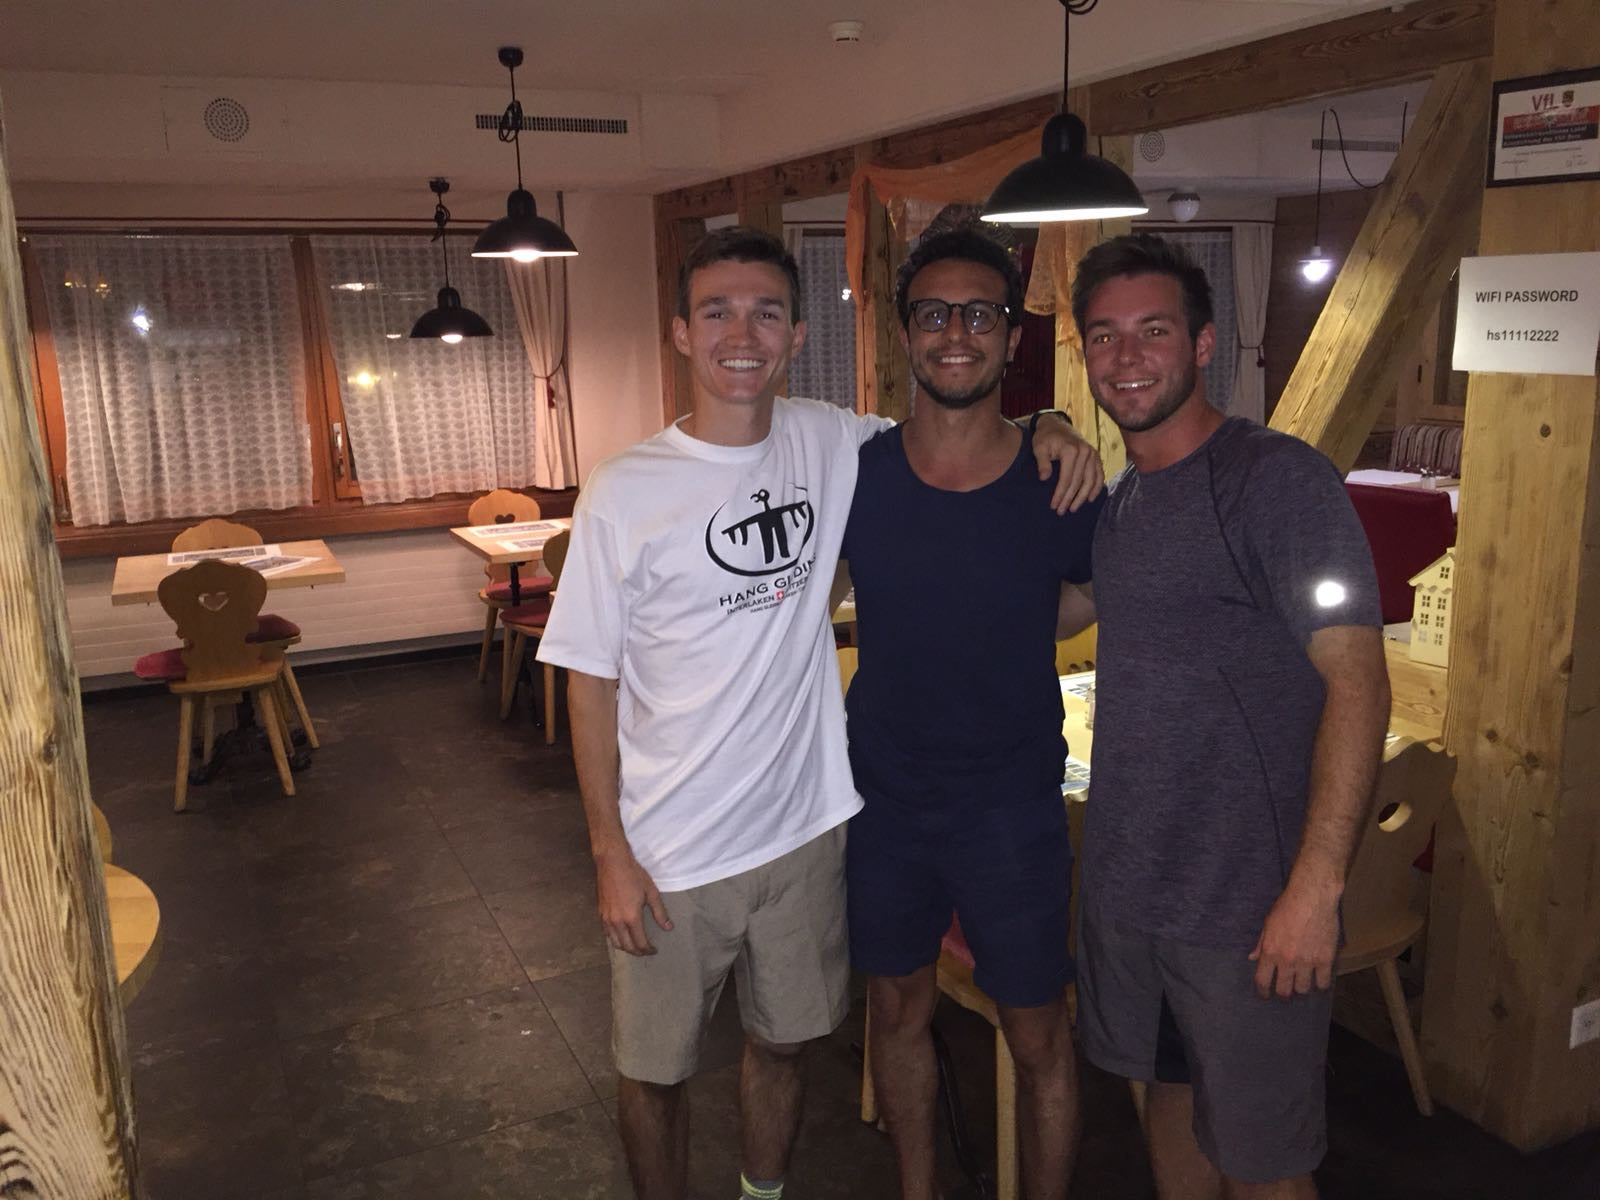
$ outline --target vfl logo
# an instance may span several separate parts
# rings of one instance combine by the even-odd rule
[[[814,510],[809,500],[803,498],[777,507],[772,507],[770,492],[763,488],[752,494],[750,499],[761,506],[761,510],[727,524],[724,518],[725,504],[714,513],[705,530],[705,546],[711,559],[728,572],[745,576],[758,576],[787,570],[796,565],[814,527]],[[806,489],[795,484],[795,490],[804,493]]]

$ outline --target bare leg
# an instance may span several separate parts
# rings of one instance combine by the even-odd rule
[[[641,1200],[684,1200],[687,1194],[688,1126],[689,1107],[684,1084],[662,1085],[632,1080],[622,1076],[619,1080],[618,1115],[626,1157],[636,1196]]]
[[[1152,1081],[1146,1092],[1146,1121],[1151,1163],[1161,1200],[1220,1200],[1223,1194],[1221,1174],[1200,1149],[1193,1134],[1193,1089],[1188,1085]]]
[[[934,1140],[938,1079],[930,1026],[938,995],[933,964],[907,976],[871,978],[867,989],[870,1012],[870,1055],[879,1109],[897,1155],[903,1200],[931,1200],[936,1196]]]
[[[1079,1129],[1079,1101],[1076,1060],[1072,1042],[1065,992],[1043,1006],[1024,1008],[997,1006],[1003,1031],[1017,1071],[1017,1124],[1021,1158],[1022,1195],[1029,1200],[1064,1200],[1076,1152]]]
[[[753,1180],[772,1181],[784,1178],[800,1122],[806,1085],[805,1070],[805,1045],[775,1045],[746,1033],[740,1080],[741,1149],[745,1176]]]

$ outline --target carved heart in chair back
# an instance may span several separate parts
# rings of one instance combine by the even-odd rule
[[[493,523],[498,525],[515,523],[516,519],[515,514],[511,513],[497,514],[494,519]]]
[[[231,597],[227,592],[205,592],[199,594],[197,598],[202,607],[212,612],[220,612],[229,604]]]

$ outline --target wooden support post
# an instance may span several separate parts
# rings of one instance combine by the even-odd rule
[[[867,250],[861,297],[857,297],[856,312],[857,332],[856,345],[859,410],[903,421],[911,414],[911,383],[907,358],[899,343],[898,320],[893,301],[895,274],[903,258],[886,207],[873,195],[870,200],[867,219]],[[858,148],[858,161],[865,162],[870,156],[870,147]]]
[[[50,499],[30,385],[17,232],[4,155],[0,152],[0,645],[5,646],[6,668],[0,675],[0,1193],[22,1197],[122,1200],[138,1195],[131,1091],[123,1016],[117,992],[102,865],[95,840],[85,760],[80,701],[72,659],[60,569],[52,543]]]
[[[705,233],[705,222],[697,218],[679,218],[664,212],[662,198],[658,196],[655,202],[656,275],[658,287],[663,403],[663,426],[689,411],[690,393],[687,363],[674,346],[671,333],[672,318],[677,314],[677,292],[679,268],[687,254]]]
[[[1080,435],[1098,450],[1106,477],[1110,479],[1126,465],[1126,451],[1121,432],[1112,419],[1100,410],[1088,388],[1083,347],[1070,311],[1070,287],[1077,263],[1092,245],[1132,231],[1130,218],[1090,223],[1073,223],[1041,231],[1038,254],[1053,253],[1059,256],[1055,266],[1058,281],[1054,406],[1066,412]],[[1098,139],[1094,152],[1131,173],[1133,149],[1131,136]],[[1067,107],[1089,126],[1093,114],[1091,88],[1084,87],[1071,90]]]
[[[1489,72],[1485,59],[1443,67],[1437,73],[1403,145],[1373,201],[1365,221],[1272,416],[1270,426],[1299,437],[1323,451],[1342,470],[1350,470],[1396,382],[1406,351],[1414,345],[1444,292],[1460,258],[1475,245],[1488,120]]]
[[[1596,378],[1474,373],[1466,411],[1447,745],[1459,758],[1454,809],[1440,825],[1432,900],[1423,1023],[1423,1050],[1434,1095],[1521,1149],[1532,1150],[1600,1125],[1600,1040],[1568,1049],[1573,1006],[1600,998],[1600,590],[1600,440]],[[1486,255],[1595,250],[1600,244],[1600,182],[1588,181],[1485,190],[1479,252]],[[1498,0],[1492,76],[1501,79],[1537,75],[1600,63],[1600,27],[1592,0]]]

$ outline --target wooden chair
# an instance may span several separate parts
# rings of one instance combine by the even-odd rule
[[[284,665],[280,689],[280,708],[285,712],[292,704],[308,745],[314,749],[320,745],[315,728],[287,655],[287,648],[302,641],[301,629],[296,623],[276,614],[268,613],[259,615],[257,627],[247,640],[276,646]],[[212,517],[175,535],[171,548],[173,552],[221,549],[262,544],[261,534],[252,527]],[[214,712],[209,700],[201,716],[207,757],[214,734]]]
[[[1379,774],[1374,812],[1348,878],[1343,899],[1345,944],[1335,966],[1340,976],[1375,967],[1417,1107],[1422,1114],[1432,1116],[1433,1108],[1397,967],[1398,956],[1417,942],[1427,918],[1414,904],[1413,862],[1426,846],[1441,810],[1449,800],[1456,766],[1455,760],[1443,751],[1403,737],[1388,748]]]
[[[1074,674],[1094,669],[1097,655],[1097,633],[1098,627],[1097,622],[1069,638],[1056,643],[1056,669],[1058,675]]]
[[[250,642],[267,590],[265,578],[251,568],[211,559],[165,577],[158,587],[158,598],[164,610],[174,619],[183,647],[142,657],[135,669],[142,678],[162,679],[180,700],[174,811],[185,810],[196,701],[209,696],[251,692],[258,706],[284,793],[291,796],[296,793],[287,755],[288,727],[276,697],[285,662],[276,643]],[[209,759],[210,739],[207,735],[202,759]]]
[[[541,510],[537,501],[521,493],[506,489],[495,489],[473,502],[468,511],[468,525],[475,526],[533,521],[541,519]],[[509,566],[486,563],[484,569],[488,582],[477,594],[487,609],[477,677],[479,683],[485,682],[496,626],[500,612],[513,606]],[[525,580],[519,578],[519,590],[524,603],[548,595],[554,581],[546,576]]]
[[[551,607],[551,596],[547,595],[517,606],[499,610],[499,617],[506,630],[501,687],[501,719],[508,717],[514,702],[517,681],[528,638],[537,639],[543,635]],[[546,744],[554,744],[556,729],[555,666],[546,662],[543,666],[543,691]],[[551,575],[552,586],[558,581],[570,541],[570,533],[564,530],[550,537],[543,549],[544,565]]]

